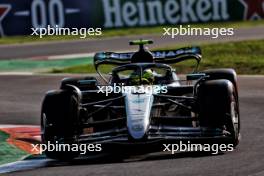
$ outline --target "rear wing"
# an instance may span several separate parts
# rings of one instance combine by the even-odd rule
[[[188,48],[183,48],[175,50],[169,50],[151,51],[152,54],[154,59],[154,62],[157,63],[172,64],[180,62],[186,60],[195,59],[197,62],[197,66],[198,66],[200,62],[202,57],[201,53],[201,49],[198,47],[186,47]],[[109,52],[99,52],[101,53],[96,53],[94,57],[94,61],[95,69],[97,70],[99,66],[100,65],[104,64],[119,65],[123,65],[131,63],[131,59],[132,55],[136,52],[119,53]]]

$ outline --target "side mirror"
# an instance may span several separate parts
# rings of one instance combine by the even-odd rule
[[[191,73],[193,74],[188,74],[187,73],[186,78],[188,81],[197,80],[207,75],[204,73]]]

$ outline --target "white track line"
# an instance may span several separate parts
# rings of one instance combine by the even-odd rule
[[[34,75],[34,73],[32,72],[0,72],[0,75]]]
[[[38,127],[40,126],[34,125],[16,125],[4,124],[0,124],[0,129],[9,128],[25,127],[33,128]]]
[[[60,60],[73,59],[80,58],[89,57],[93,57],[95,53],[79,53],[81,54],[76,54],[60,55],[48,56],[47,59],[50,60]]]
[[[0,174],[13,172],[18,171],[28,170],[33,169],[44,167],[47,165],[48,161],[52,161],[48,159],[33,159],[31,160],[24,160],[11,163],[5,164],[0,166]]]

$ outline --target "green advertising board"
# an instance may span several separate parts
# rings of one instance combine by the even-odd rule
[[[102,26],[106,28],[121,27],[150,26],[169,24],[203,23],[217,21],[230,21],[249,20],[253,19],[264,18],[264,1],[246,0],[102,0],[97,2],[102,5],[101,9],[103,13],[102,22],[103,22]]]
[[[0,36],[7,35],[26,35],[32,32],[31,28],[46,28],[48,25],[53,26],[74,28],[87,28],[91,27],[110,28],[118,28],[144,26],[173,25],[177,24],[204,23],[216,21],[237,21],[264,18],[264,0],[73,0],[1,0],[0,5]]]

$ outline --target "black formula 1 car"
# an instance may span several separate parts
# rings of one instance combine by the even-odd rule
[[[139,150],[152,151],[156,145],[181,141],[193,141],[203,143],[224,143],[238,145],[240,136],[240,126],[238,93],[236,72],[232,69],[213,69],[198,72],[198,66],[202,58],[200,47],[191,47],[174,50],[150,51],[146,49],[145,44],[152,44],[149,40],[130,41],[130,45],[139,45],[139,50],[135,52],[124,53],[104,52],[96,53],[94,57],[94,65],[101,78],[100,83],[96,77],[66,78],[62,80],[60,89],[47,92],[42,104],[41,121],[42,139],[43,143],[64,144],[100,144],[104,146],[119,145],[118,151],[127,146],[142,146],[134,149]],[[184,76],[176,74],[177,63],[191,60],[196,62],[194,71]],[[71,159],[78,156],[79,152],[46,151],[47,157],[58,159]],[[100,71],[101,65],[112,65],[116,66],[106,78]]]

